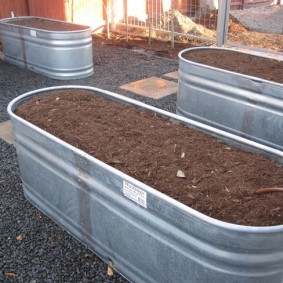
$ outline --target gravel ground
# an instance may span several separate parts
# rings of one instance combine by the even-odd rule
[[[259,7],[241,10],[233,10],[229,12],[246,27],[254,31],[264,32],[268,33],[283,34],[283,5],[272,5],[274,6]]]
[[[85,247],[29,203],[23,195],[15,148],[0,140],[0,260],[0,282],[22,282],[26,283],[63,282],[73,283],[84,282],[128,282],[123,277],[115,273],[113,277],[107,276],[107,265]],[[11,100],[21,94],[36,89],[51,86],[74,84],[93,86],[123,94],[169,111],[175,112],[176,94],[172,95],[160,100],[154,100],[140,96],[136,96],[126,91],[119,89],[120,85],[153,76],[162,77],[163,74],[178,70],[178,61],[161,58],[148,54],[140,54],[127,49],[108,46],[94,46],[94,75],[85,79],[66,81],[62,81],[51,79],[7,63],[0,59],[0,122],[10,119],[5,109]]]
[[[70,283],[87,282],[129,282],[117,273],[112,276],[107,276],[107,265],[84,246],[30,204],[23,195],[15,148],[0,140],[0,282],[6,283],[13,282],[36,283],[52,282],[56,283],[66,282]],[[134,95],[118,88],[121,85],[152,76],[162,77],[163,74],[178,70],[178,61],[158,57],[148,54],[142,54],[126,49],[108,46],[94,46],[94,75],[85,79],[65,81],[54,80],[4,62],[0,51],[0,123],[9,119],[6,109],[9,102],[19,95],[35,89],[52,86],[73,84],[93,86],[119,93],[169,111],[175,112],[176,95],[172,95],[160,100],[156,100]],[[256,8],[231,12],[238,20],[251,29],[274,33],[282,33],[283,21],[283,5],[261,8]]]

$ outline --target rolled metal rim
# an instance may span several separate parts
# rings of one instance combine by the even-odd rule
[[[121,100],[132,105],[145,108],[145,109],[156,112],[158,114],[166,116],[192,126],[211,132],[216,133],[226,138],[235,139],[240,142],[274,154],[283,158],[283,152],[255,142],[246,139],[195,121],[141,102],[124,96],[119,94],[93,87],[77,85],[64,85],[62,86],[56,86],[38,89],[23,94],[13,99],[7,106],[7,111],[11,118],[17,120],[54,141],[66,147],[90,160],[94,160],[100,164],[104,168],[113,172],[117,172],[121,175],[127,176],[128,179],[132,179],[136,182],[142,184],[154,195],[190,214],[196,218],[210,225],[213,225],[222,229],[234,232],[259,234],[257,233],[268,234],[272,233],[274,234],[283,232],[283,225],[269,226],[245,226],[226,222],[213,218],[195,210],[164,194],[118,170],[88,154],[38,127],[15,114],[14,112],[18,106],[28,99],[41,93],[44,94],[51,91],[70,89],[79,89],[88,90],[101,93],[111,97],[111,98]]]
[[[232,74],[243,77],[248,78],[254,81],[261,82],[271,82],[268,80],[257,77],[248,75],[223,69],[209,65],[204,64],[192,61],[188,59],[184,58],[184,54],[194,51],[204,50],[202,51],[209,50],[226,51],[236,53],[245,54],[253,56],[272,60],[276,60],[276,59],[267,56],[256,54],[252,54],[237,50],[229,49],[231,48],[213,47],[191,47],[193,48],[188,48],[181,51],[180,51],[178,55],[179,61],[184,63],[187,62],[194,65],[203,67],[204,68],[208,68],[214,70],[221,70],[223,73]],[[279,86],[282,86],[282,84],[277,82],[273,82],[271,83]],[[277,60],[279,61],[281,61],[282,60]],[[282,62],[283,64],[283,59]]]
[[[77,24],[65,21],[52,19],[43,17],[25,16],[21,16],[23,17],[5,18],[0,20],[0,26],[1,24],[5,25],[9,25],[19,27],[25,29],[32,29],[38,31],[43,31],[49,33],[77,33],[87,31],[92,31],[92,28],[89,26]],[[48,21],[63,23],[71,26],[72,25],[73,25],[81,27],[83,28],[78,30],[75,29],[70,31],[71,30],[58,30],[54,31],[50,30],[36,28],[20,25],[9,23],[9,21],[14,21],[18,19],[20,20],[29,19],[42,19]]]

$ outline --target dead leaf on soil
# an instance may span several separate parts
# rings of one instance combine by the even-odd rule
[[[111,160],[108,162],[107,163],[111,165],[112,163],[112,165],[119,164],[123,164],[121,165],[126,164],[122,161],[118,160]]]
[[[180,170],[178,170],[177,173],[177,177],[181,178],[185,178],[186,177],[184,172]]]
[[[109,266],[108,265],[107,272],[108,277],[109,276],[113,276],[114,273],[112,268]]]
[[[0,184],[4,183],[6,181],[4,180],[0,180]]]

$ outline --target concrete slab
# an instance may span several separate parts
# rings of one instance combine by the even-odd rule
[[[1,139],[10,144],[14,144],[14,138],[12,132],[12,124],[10,120],[0,123],[0,139]]]
[[[120,87],[120,88],[137,94],[155,99],[159,99],[177,92],[178,84],[174,82],[155,77],[151,77],[142,80],[136,81],[132,83],[121,86]]]
[[[173,71],[175,72],[172,72],[164,74],[164,77],[166,77],[177,80],[179,79],[179,75],[178,71]]]

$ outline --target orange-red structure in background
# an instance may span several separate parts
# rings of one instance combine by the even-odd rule
[[[0,19],[11,17],[12,13],[16,16],[36,16],[73,22],[75,23],[88,25],[94,28],[98,28],[105,24],[106,20],[106,2],[115,2],[115,11],[111,11],[112,15],[110,20],[122,20],[125,15],[125,0],[0,0]],[[150,14],[156,14],[164,12],[171,8],[172,0],[140,0],[130,1],[128,0],[128,15],[144,21],[147,16],[147,11]],[[237,9],[270,4],[274,3],[274,0],[231,0],[231,9]],[[182,13],[186,14],[195,9],[198,4],[199,0],[174,0],[173,8],[178,10]]]
[[[30,12],[30,16],[36,16],[55,19],[58,20],[65,20],[65,6],[68,1],[62,0],[28,0],[28,3]]]
[[[104,24],[103,19],[103,11],[104,7],[102,4],[103,0],[28,0],[29,4],[30,16],[37,16],[62,20],[85,25],[88,25],[94,28],[96,28],[100,25]]]
[[[3,18],[7,18],[11,17],[12,13],[17,16],[28,16],[29,14],[29,9],[28,0],[12,0],[14,1],[8,0],[0,0],[0,19]]]
[[[103,0],[12,0],[0,0],[0,18],[8,18],[12,16],[12,12],[16,16],[37,16],[41,17],[67,21],[90,26],[94,28],[98,28],[100,26],[105,24],[104,17],[105,13],[103,10],[105,6],[103,4]]]

